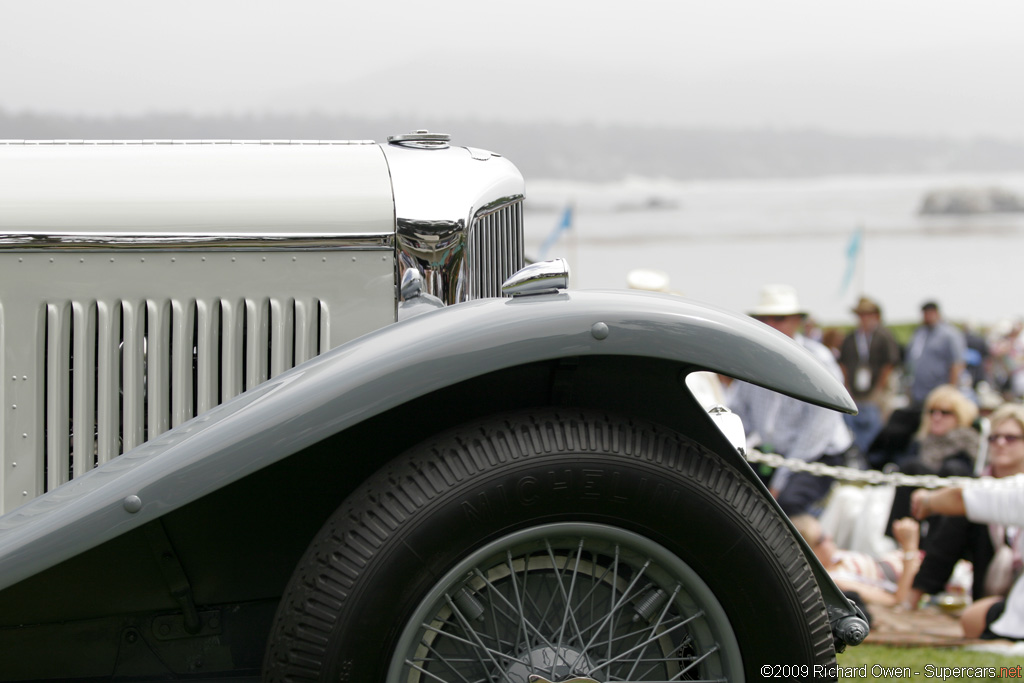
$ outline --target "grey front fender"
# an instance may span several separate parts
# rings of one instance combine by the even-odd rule
[[[473,301],[428,313],[371,333],[299,366],[76,479],[0,517],[0,590],[154,519],[395,406],[438,389],[491,371],[554,358],[595,355],[641,356],[673,360],[762,385],[815,404],[849,412],[856,410],[848,394],[827,370],[790,339],[749,318],[664,295],[630,291],[603,292],[577,291],[539,296]]]

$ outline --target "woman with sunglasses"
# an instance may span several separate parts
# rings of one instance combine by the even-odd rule
[[[975,404],[955,387],[947,384],[938,387],[929,393],[923,409],[921,426],[907,455],[900,459],[900,470],[906,472],[913,463],[919,463],[933,472],[947,476],[969,475],[973,470],[975,459],[979,449],[980,435],[973,425],[978,416],[978,410]]]
[[[920,427],[908,451],[895,462],[902,473],[917,475],[932,474],[942,476],[972,476],[980,444],[980,434],[972,425],[979,415],[976,405],[955,387],[947,384],[934,389],[926,396]],[[889,527],[896,520],[909,516],[911,487],[897,487],[889,520]],[[927,528],[922,528],[922,537],[927,536]]]

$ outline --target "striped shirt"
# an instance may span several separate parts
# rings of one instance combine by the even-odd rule
[[[842,454],[852,445],[852,437],[840,413],[793,398],[745,382],[737,381],[730,386],[728,405],[742,420],[750,446],[759,448],[763,451],[777,453],[786,457],[812,462],[824,455]],[[798,334],[794,339],[814,357],[824,364],[842,382],[842,375],[833,355],[825,346]],[[780,468],[774,473],[770,486],[781,489],[789,475],[788,469]]]
[[[864,553],[846,550],[838,550],[833,557],[835,565],[828,570],[831,576],[838,580],[854,581],[877,587],[894,594],[903,571],[903,559],[899,551],[893,551],[878,559]]]

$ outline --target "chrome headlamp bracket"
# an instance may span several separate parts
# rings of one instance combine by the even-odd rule
[[[570,273],[569,267],[565,259],[559,258],[551,260],[531,264],[521,269],[505,281],[502,286],[502,292],[507,295],[515,296],[545,294],[568,288]]]

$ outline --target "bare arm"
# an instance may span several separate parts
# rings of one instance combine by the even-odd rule
[[[899,543],[903,556],[903,567],[894,596],[896,604],[915,609],[921,597],[921,591],[913,589],[913,582],[921,565],[921,558],[919,546],[920,538],[920,526],[917,521],[909,518],[903,518],[893,522],[893,536]]]
[[[966,368],[966,364],[963,362],[953,363],[950,369],[949,383],[958,387],[960,378]]]
[[[875,386],[876,389],[881,390],[888,386],[890,376],[893,370],[894,365],[890,364],[882,367],[879,373]]]
[[[896,598],[897,604],[902,608],[908,610],[916,610],[924,594],[922,590],[911,587],[901,594],[900,590],[903,586],[903,582],[902,577],[897,589]],[[908,566],[904,566],[905,575],[909,574],[911,577],[908,587],[912,582],[920,567],[920,561],[918,561],[917,566],[912,569]]]
[[[937,514],[942,515],[964,515],[972,522],[983,523],[991,523],[1016,526],[1024,526],[1024,473],[995,480],[981,479],[967,491],[959,488],[950,488],[934,491],[916,490],[911,495],[911,513],[918,519]]]
[[[911,496],[911,512],[915,518],[920,520],[933,515],[964,515],[966,511],[961,488],[946,488],[933,491],[922,489],[915,490]]]
[[[920,601],[922,594],[921,590],[913,589],[912,584],[921,565],[921,559],[919,555],[911,559],[904,559],[903,571],[900,577],[894,596],[896,604],[904,606],[910,609],[915,609]]]

